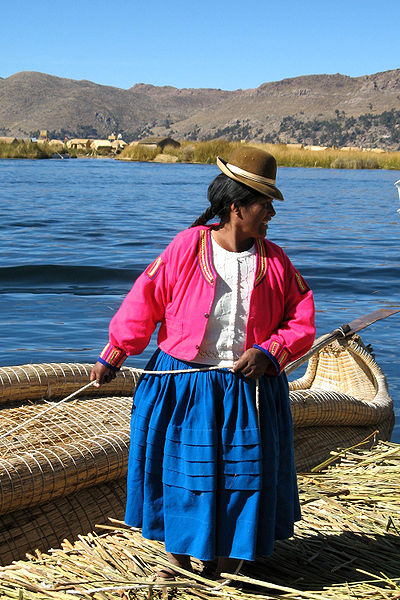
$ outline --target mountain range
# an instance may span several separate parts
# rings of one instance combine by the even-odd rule
[[[265,83],[256,88],[230,91],[218,89],[180,89],[169,86],[156,86],[139,83],[128,89],[101,85],[85,80],[73,80],[36,72],[21,72],[0,80],[0,135],[22,137],[36,136],[42,128],[47,130],[51,138],[78,137],[103,138],[114,132],[120,133],[126,142],[152,135],[172,137],[179,140],[201,140],[222,137],[233,140],[330,145],[342,146],[349,145],[400,150],[400,69],[357,77],[352,77],[340,74],[303,76]]]

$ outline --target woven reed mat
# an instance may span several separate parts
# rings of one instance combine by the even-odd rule
[[[166,561],[163,544],[142,539],[139,531],[127,528],[121,523],[112,523],[105,529],[81,536],[74,543],[65,542],[62,547],[0,569],[0,597],[30,600],[92,598],[96,600],[169,598],[184,599],[222,597],[226,600],[272,599],[277,598],[332,600],[398,600],[400,593],[400,493],[400,446],[385,442],[370,450],[349,450],[342,457],[341,463],[319,474],[299,476],[299,486],[303,519],[297,524],[294,538],[276,543],[274,556],[251,563],[245,563],[238,575],[232,578],[236,585],[216,590],[216,582],[199,576],[200,563],[193,560],[194,574],[183,571],[177,581],[167,582],[156,578],[154,574]]]

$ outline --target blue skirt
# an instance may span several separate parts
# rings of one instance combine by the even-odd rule
[[[132,410],[131,435],[127,485],[128,493],[125,520],[128,525],[142,528],[143,537],[165,542],[166,551],[190,555],[202,560],[210,560],[218,556],[250,560],[272,554],[275,540],[293,536],[293,523],[301,518],[294,461],[292,422],[286,376],[260,378],[260,429],[257,423],[255,400],[255,381],[222,369],[214,371],[165,375],[143,375],[138,382]],[[178,360],[158,350],[145,368],[149,370],[177,370],[204,366]]]

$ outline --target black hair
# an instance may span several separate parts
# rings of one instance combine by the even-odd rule
[[[238,210],[241,206],[245,206],[250,204],[256,200],[260,193],[242,184],[231,179],[222,172],[213,180],[208,189],[208,198],[210,205],[199,218],[198,217],[190,227],[194,227],[200,225],[205,225],[209,220],[215,216],[220,217],[220,227],[229,221],[230,207],[233,203]]]

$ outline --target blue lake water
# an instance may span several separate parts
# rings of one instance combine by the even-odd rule
[[[177,232],[188,226],[207,207],[206,188],[219,171],[215,165],[129,163],[103,159],[79,159],[75,160],[0,160],[0,321],[3,341],[0,353],[0,366],[39,362],[95,361],[107,339],[107,324],[138,274],[154,259]],[[394,182],[400,178],[400,171],[382,171],[279,168],[278,185],[285,197],[285,203],[275,202],[277,213],[269,228],[268,238],[282,246],[314,290],[317,312],[317,336],[332,330],[339,325],[379,308],[400,306],[399,234],[400,216],[397,211],[400,205]],[[372,344],[378,362],[385,372],[396,407],[397,421],[392,439],[400,442],[400,370],[399,366],[400,316],[395,315],[362,331],[363,342]],[[143,366],[155,347],[154,339],[144,354],[127,362],[132,366]]]

